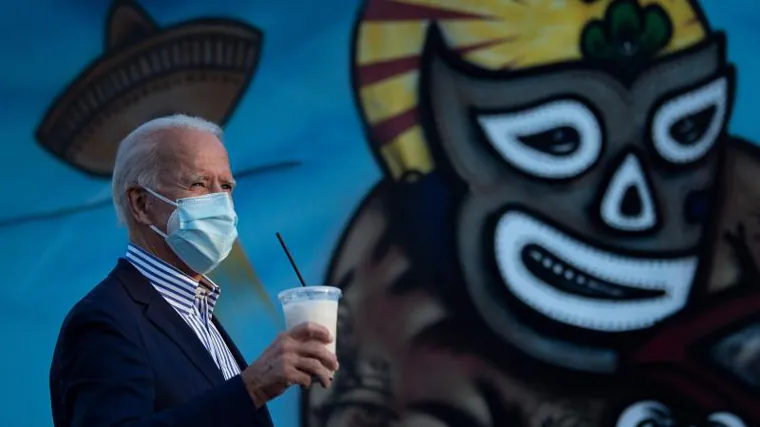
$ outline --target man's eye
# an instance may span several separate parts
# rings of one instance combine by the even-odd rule
[[[230,190],[230,192],[233,188],[234,187],[230,184],[223,184],[222,187],[225,190]]]
[[[196,182],[192,184],[191,187],[201,187],[201,188],[205,187],[205,183],[201,182]]]

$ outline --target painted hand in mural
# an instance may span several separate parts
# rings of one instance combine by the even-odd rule
[[[311,323],[305,323],[279,335],[273,343],[242,373],[242,377],[251,396],[257,407],[261,407],[272,399],[280,395],[289,387],[297,384],[308,389],[312,384],[312,378],[317,378],[324,388],[328,388],[332,381],[332,372],[338,370],[338,363],[335,356],[323,346],[334,339],[323,326]]]

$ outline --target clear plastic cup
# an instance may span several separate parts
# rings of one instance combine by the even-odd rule
[[[324,326],[331,334],[333,341],[326,347],[335,354],[336,349],[337,331],[338,304],[343,292],[338,288],[329,286],[309,286],[288,289],[279,293],[278,297],[283,309],[287,330],[306,322],[312,322]]]

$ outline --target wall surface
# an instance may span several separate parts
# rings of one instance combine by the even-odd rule
[[[58,327],[69,308],[110,271],[127,244],[111,207],[109,177],[118,140],[142,121],[175,111],[199,115],[222,123],[239,186],[235,196],[241,236],[233,254],[213,275],[224,288],[217,313],[248,358],[255,358],[283,325],[272,297],[296,281],[273,233],[281,231],[309,282],[339,285],[344,292],[338,341],[341,367],[332,390],[291,391],[270,405],[277,426],[579,426],[706,425],[728,427],[760,425],[760,269],[760,150],[760,125],[756,116],[760,3],[750,0],[504,0],[236,1],[25,1],[1,6],[0,121],[5,177],[0,220],[5,299],[0,315],[0,408],[7,426],[50,426],[47,374]]]

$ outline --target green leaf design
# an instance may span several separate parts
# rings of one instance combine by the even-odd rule
[[[640,8],[636,0],[624,0],[614,3],[610,7],[607,16],[611,39],[615,41],[621,42],[627,39],[635,39],[642,32],[642,25],[640,13]]]
[[[667,46],[671,39],[673,30],[672,23],[666,11],[662,9],[658,4],[645,8],[644,17],[644,26],[643,33],[640,40],[643,50],[654,54]]]
[[[637,0],[615,0],[609,5],[603,20],[595,20],[588,23],[581,35],[580,46],[584,56],[598,60],[620,62],[639,62],[646,58],[655,56],[659,51],[666,47],[672,36],[673,26],[670,18],[665,10],[659,5],[650,5],[642,8]]]
[[[613,54],[614,50],[610,45],[605,33],[603,24],[598,20],[587,25],[582,35],[582,50],[585,55],[599,59],[610,59]]]

